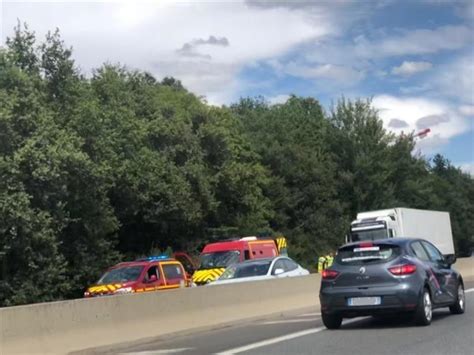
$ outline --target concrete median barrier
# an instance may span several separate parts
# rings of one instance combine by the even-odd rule
[[[1,323],[1,341],[0,354],[24,353],[65,353],[82,349],[132,341],[195,328],[206,327],[290,310],[318,304],[319,275],[311,275],[302,277],[281,279],[240,284],[212,286],[128,295],[57,302],[0,309]]]
[[[456,263],[452,266],[462,274],[464,281],[474,281],[474,257],[469,257],[471,258],[463,258],[457,259]]]
[[[0,309],[0,354],[21,354],[62,354],[89,348],[98,347],[139,340],[182,331],[215,326],[242,320],[267,316],[272,314],[310,307],[319,308],[318,294],[320,279],[319,275],[311,275],[302,277],[204,287],[89,299],[83,299],[6,308]],[[474,281],[474,258],[459,259],[455,265],[466,281]]]

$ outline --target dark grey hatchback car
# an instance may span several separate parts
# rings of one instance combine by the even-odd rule
[[[350,318],[359,316],[406,312],[412,313],[416,323],[420,325],[430,325],[432,318],[432,309],[442,307],[449,307],[453,314],[464,314],[465,306],[464,286],[461,275],[450,266],[455,262],[454,256],[445,258],[434,245],[423,239],[396,238],[346,244],[340,248],[331,267],[323,271],[320,292],[320,299],[322,319],[325,326],[330,329],[336,329],[340,327],[343,318]]]

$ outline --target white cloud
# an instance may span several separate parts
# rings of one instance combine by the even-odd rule
[[[463,115],[468,116],[474,116],[474,105],[464,105],[459,108],[459,112]]]
[[[388,95],[381,95],[373,97],[373,105],[379,110],[379,114],[386,128],[397,134],[417,132],[421,129],[426,128],[430,128],[431,132],[426,138],[422,139],[418,142],[418,147],[425,153],[430,153],[436,151],[439,147],[448,143],[451,138],[464,132],[470,129],[467,119],[458,114],[457,110],[445,103],[425,98],[414,97],[412,98],[401,98]],[[406,125],[393,126],[393,120],[405,121]]]
[[[208,102],[214,105],[231,102],[238,99],[237,95],[240,85],[238,78],[238,73],[241,67],[237,64],[215,63],[205,59],[191,58],[190,60],[182,59],[174,61],[168,60],[159,61],[151,63],[150,67],[152,72],[159,77],[172,76],[181,80],[185,86],[196,94],[205,95]]]
[[[442,67],[433,78],[433,83],[441,94],[452,98],[458,100],[467,105],[474,105],[474,57],[473,54],[460,58]]]
[[[267,63],[273,67],[277,75],[282,76],[289,75],[305,79],[321,79],[332,83],[332,87],[336,83],[345,87],[352,86],[364,78],[365,73],[349,66],[316,63],[310,64],[304,64],[294,61],[290,61],[286,63],[283,63],[277,60],[272,60]]]
[[[287,102],[287,101],[290,97],[290,95],[284,94],[281,94],[267,98],[270,104],[274,105],[277,104],[283,104]]]
[[[420,29],[409,31],[405,31],[399,35],[387,36],[379,40],[373,41],[364,36],[360,36],[355,39],[355,52],[360,57],[366,58],[410,55],[431,54],[446,50],[456,50],[464,47],[472,42],[472,30],[466,26],[442,26],[435,29]]]
[[[18,18],[28,23],[41,39],[47,31],[58,27],[66,43],[74,48],[74,57],[83,70],[89,71],[105,62],[122,63],[130,67],[149,71],[158,76],[175,75],[189,89],[212,100],[224,100],[235,96],[241,82],[236,79],[241,70],[256,61],[280,56],[309,40],[314,40],[331,33],[335,19],[330,16],[324,16],[324,8],[316,14],[281,7],[265,9],[247,6],[243,1],[210,2],[190,1],[165,2],[139,1],[121,1],[117,2],[70,2],[38,3],[8,2],[3,4],[2,26],[4,30],[2,41],[11,34]],[[194,56],[184,56],[178,51],[188,43],[199,44],[199,48],[193,47]],[[204,44],[211,37],[228,40],[228,46]]]
[[[474,162],[470,162],[466,163],[463,163],[457,164],[462,171],[469,174],[473,177],[474,177]]]
[[[89,71],[107,61],[149,71],[159,77],[174,76],[193,92],[206,96],[211,103],[228,103],[247,91],[253,82],[239,78],[243,70],[261,61],[274,60],[280,66],[274,66],[277,73],[312,80],[317,86],[316,90],[339,94],[353,87],[368,75],[376,75],[381,80],[388,74],[382,71],[377,62],[381,57],[437,53],[444,50],[455,50],[472,44],[472,34],[467,26],[447,26],[406,31],[392,29],[389,35],[382,31],[370,31],[370,35],[358,37],[350,44],[344,36],[349,28],[355,28],[354,33],[367,32],[365,26],[353,26],[359,20],[366,22],[380,10],[372,2],[336,1],[297,1],[191,0],[118,0],[30,1],[3,1],[2,41],[11,34],[18,18],[27,22],[41,39],[47,31],[59,27],[66,44],[74,46],[74,58],[84,71]],[[473,63],[468,60],[460,67],[446,67],[427,88],[422,82],[399,90],[405,94],[439,89],[439,93],[462,99],[458,106],[472,105],[472,76],[468,76]],[[403,72],[414,71],[407,63],[425,63],[419,62],[403,62],[398,69]],[[392,0],[386,0],[382,5],[393,4]],[[215,42],[229,44],[215,46]]]
[[[415,153],[430,154],[434,154],[439,152],[442,147],[449,144],[449,139],[445,137],[442,137],[438,134],[432,134],[430,133],[427,137],[417,141]]]
[[[363,74],[383,80],[387,77],[388,71],[384,71],[381,64],[385,58],[408,56],[422,56],[423,60],[406,60],[398,67],[393,69],[393,74],[408,76],[431,68],[431,60],[427,62],[426,58],[436,57],[440,52],[457,51],[465,50],[474,45],[474,39],[470,26],[458,25],[460,26],[440,26],[433,29],[422,29],[409,30],[391,29],[389,33],[384,29],[365,31],[348,42],[347,39],[324,38],[312,47],[307,48],[303,56],[305,62],[322,64],[329,63],[336,66],[353,68]],[[425,83],[413,83],[408,87],[400,88],[402,93],[411,94],[422,92],[430,88],[434,85]],[[439,66],[433,73],[442,71]],[[455,72],[459,71],[458,67]]]
[[[424,84],[412,86],[402,87],[400,87],[400,91],[402,94],[409,95],[418,94],[424,92],[425,92],[431,89],[431,87],[429,84],[425,83]]]
[[[392,74],[404,76],[410,76],[415,74],[421,72],[431,69],[432,65],[430,62],[422,61],[414,62],[416,61],[404,61],[400,66],[392,68]]]

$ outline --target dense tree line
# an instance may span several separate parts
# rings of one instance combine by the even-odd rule
[[[474,206],[474,180],[438,154],[431,162],[414,154],[413,136],[397,137],[385,131],[370,101],[341,99],[328,114],[314,98],[291,97],[285,104],[272,105],[260,98],[243,99],[229,107],[213,107],[185,89],[178,80],[168,77],[159,82],[149,73],[129,70],[119,65],[104,64],[89,77],[83,75],[73,61],[71,49],[64,44],[58,32],[48,34],[44,42],[38,45],[35,35],[25,26],[18,26],[4,49],[0,49],[0,266],[0,306],[79,297],[86,286],[111,264],[169,247],[197,252],[203,243],[217,237],[279,232],[287,235],[291,255],[307,266],[314,267],[317,255],[341,244],[350,222],[358,211],[399,206],[450,211],[457,250],[467,249],[472,241]]]

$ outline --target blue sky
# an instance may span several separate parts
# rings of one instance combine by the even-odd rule
[[[1,32],[2,44],[11,33],[17,18],[28,23],[41,39],[47,31],[58,27],[68,45],[74,46],[74,58],[84,72],[89,73],[104,62],[121,63],[133,68],[150,71],[158,77],[176,76],[192,91],[207,98],[212,105],[229,104],[244,96],[264,96],[272,103],[284,102],[291,94],[316,97],[326,108],[343,95],[349,98],[372,97],[386,128],[396,133],[417,131],[429,127],[432,133],[418,143],[417,150],[428,157],[440,152],[466,171],[474,171],[474,0],[393,0],[247,1],[243,0],[203,1],[158,0],[76,1],[4,1],[1,6]]]

